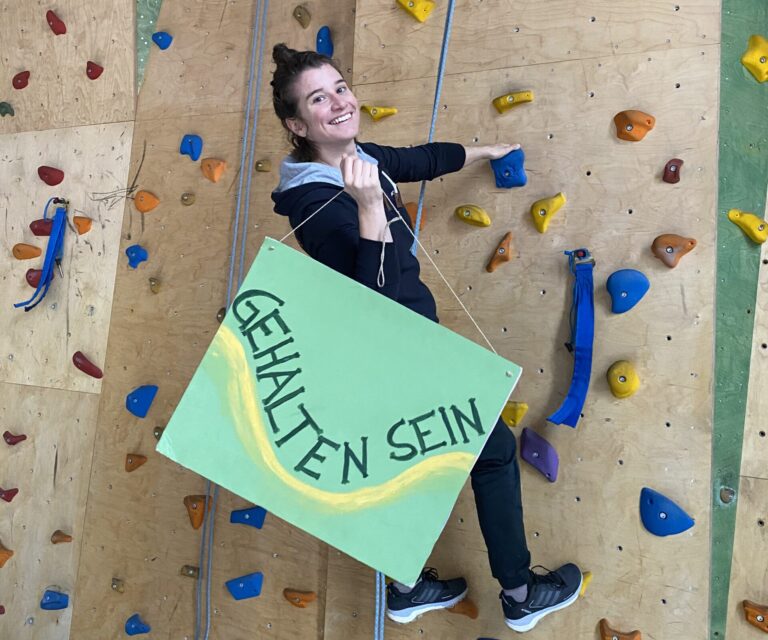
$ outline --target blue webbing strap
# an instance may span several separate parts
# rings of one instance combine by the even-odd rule
[[[28,312],[37,306],[47,294],[53,275],[54,264],[60,262],[63,254],[63,244],[66,227],[67,213],[66,202],[52,197],[46,205],[44,212],[44,220],[48,219],[48,208],[53,200],[64,205],[57,207],[54,215],[52,228],[47,247],[40,279],[34,293],[28,300],[14,304],[15,308],[24,306],[24,311]]]
[[[585,248],[565,252],[569,257],[569,267],[575,278],[571,311],[571,342],[569,347],[574,353],[574,365],[572,379],[568,393],[560,408],[546,420],[555,424],[565,424],[571,427],[576,427],[588,392],[591,372],[594,335],[594,309],[593,276],[594,260],[589,251]]]

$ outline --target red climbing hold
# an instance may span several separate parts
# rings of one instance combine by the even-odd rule
[[[42,269],[28,269],[26,273],[26,280],[29,286],[36,289],[38,287],[42,273]]]
[[[87,61],[86,73],[88,78],[92,80],[96,80],[103,73],[104,69],[103,67],[91,61]]]
[[[64,172],[59,169],[47,166],[40,166],[38,169],[38,175],[44,182],[50,186],[56,186],[62,182],[64,178]]]
[[[18,493],[20,491],[16,488],[4,490],[0,487],[0,499],[10,503]]]
[[[61,35],[65,34],[67,30],[64,22],[51,10],[49,10],[46,15],[46,18],[49,26],[55,35]]]
[[[53,218],[47,219],[40,219],[32,221],[29,226],[30,229],[35,236],[50,236],[51,234],[53,223]]]
[[[3,435],[3,439],[8,445],[13,446],[27,439],[27,436],[23,434],[17,435],[12,434],[10,431],[6,430]]]
[[[12,80],[13,87],[18,90],[24,89],[28,84],[30,75],[30,71],[24,71],[15,75]]]
[[[5,607],[2,605],[0,605],[0,615],[4,615],[5,613]]]
[[[103,371],[84,355],[81,351],[77,351],[73,355],[72,359],[75,366],[86,374],[98,379],[103,378]]]

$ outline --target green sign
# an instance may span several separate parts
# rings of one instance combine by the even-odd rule
[[[460,491],[522,370],[516,365],[275,240],[266,238],[232,305],[181,400],[157,447],[159,452],[402,583],[415,582],[445,524]]]

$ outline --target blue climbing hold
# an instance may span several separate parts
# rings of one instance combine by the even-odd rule
[[[316,52],[329,58],[333,56],[334,48],[331,36],[331,32],[329,26],[324,26],[319,29],[316,38]]]
[[[190,156],[192,160],[197,161],[202,153],[203,143],[202,138],[195,134],[187,134],[182,139],[180,146],[180,154]]]
[[[43,595],[40,605],[43,610],[59,610],[68,608],[69,600],[68,595],[54,590],[46,590]]]
[[[127,620],[125,624],[125,631],[127,635],[131,636],[145,634],[151,632],[151,627],[147,624],[143,622],[138,613],[136,613]]]
[[[136,244],[129,247],[125,250],[129,263],[129,267],[135,269],[142,262],[146,261],[148,258],[148,253],[146,249],[140,245]]]
[[[501,158],[490,161],[491,166],[494,173],[497,188],[509,188],[526,186],[527,178],[524,167],[525,156],[522,148],[510,152]]]
[[[559,457],[555,449],[547,440],[530,429],[524,427],[521,437],[521,457],[535,468],[541,473],[551,482],[555,482],[557,478],[559,466]]]
[[[238,510],[232,510],[230,517],[230,523],[235,523],[248,525],[260,529],[262,528],[266,515],[266,510],[258,506],[253,506],[255,507]]]
[[[158,31],[153,34],[152,37],[153,42],[162,50],[165,50],[169,48],[174,38],[169,33],[162,31]]]
[[[255,573],[236,578],[226,582],[225,584],[230,593],[236,600],[240,600],[260,596],[263,580],[263,575],[260,571]]]
[[[137,417],[142,418],[146,416],[159,388],[155,385],[143,385],[130,392],[126,397],[126,409]]]
[[[631,269],[624,269],[615,272],[609,276],[606,285],[612,302],[611,309],[613,313],[620,314],[630,310],[641,300],[650,287],[650,283],[647,277],[639,271]]]
[[[646,487],[642,489],[640,497],[640,512],[642,523],[649,532],[657,536],[664,536],[673,535],[684,532],[694,526],[695,522],[683,509],[666,496]]]

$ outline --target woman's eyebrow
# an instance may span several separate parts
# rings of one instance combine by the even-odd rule
[[[316,93],[321,92],[324,90],[321,88],[319,88],[312,91],[312,92],[307,95],[306,99],[308,100]],[[345,80],[344,79],[339,79],[335,84],[337,85],[341,84],[345,84]]]

